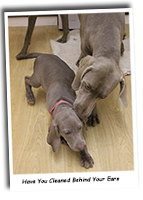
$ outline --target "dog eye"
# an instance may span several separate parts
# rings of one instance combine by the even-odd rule
[[[79,128],[80,131],[82,129],[82,125],[80,125]]]
[[[90,86],[85,84],[85,86],[86,90],[90,90],[92,88]]]
[[[68,131],[67,130],[66,135],[68,135],[72,132]]]

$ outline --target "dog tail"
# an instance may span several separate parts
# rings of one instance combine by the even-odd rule
[[[40,55],[44,55],[41,53],[31,53],[27,54],[18,56],[15,57],[19,60],[26,59],[35,58],[36,58]]]

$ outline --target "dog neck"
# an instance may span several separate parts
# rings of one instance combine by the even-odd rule
[[[57,102],[50,111],[50,114],[53,115],[54,110],[58,107],[56,106],[60,107],[57,105],[62,104],[66,104],[70,105],[71,108],[72,104],[67,101],[63,100],[61,100]]]
[[[115,37],[114,41],[112,41],[113,39],[111,41],[111,38],[109,38],[109,41],[105,41],[103,44],[103,41],[101,45],[100,42],[98,45],[96,42],[95,46],[93,43],[93,49],[92,56],[95,57],[105,57],[109,59],[114,59],[114,60],[119,66],[119,62],[121,55],[121,43],[119,39],[118,41]]]

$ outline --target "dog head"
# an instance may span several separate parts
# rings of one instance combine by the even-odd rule
[[[126,86],[125,77],[122,71],[113,60],[108,59],[104,57],[101,57],[95,58],[91,56],[87,56],[81,60],[79,64],[79,68],[72,84],[72,88],[75,90],[79,90],[77,97],[74,103],[74,107],[79,117],[83,120],[87,119],[87,118],[91,113],[96,104],[99,99],[104,99],[114,90],[116,86],[120,83],[120,88],[119,97],[121,104],[125,107],[127,106],[126,93]]]
[[[65,139],[70,148],[75,151],[81,151],[85,148],[86,144],[83,132],[83,125],[73,109],[65,107],[65,110],[63,107],[63,110],[56,115],[55,119],[51,122],[48,133],[47,140],[48,144],[50,144],[51,145],[54,152],[56,152],[59,146],[61,140],[60,137],[61,136]]]

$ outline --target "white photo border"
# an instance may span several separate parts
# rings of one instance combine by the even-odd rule
[[[67,190],[73,189],[77,190],[78,189],[87,189],[110,188],[127,188],[138,187],[138,167],[137,144],[137,128],[136,105],[136,82],[135,77],[136,71],[135,67],[134,50],[133,24],[133,12],[132,8],[120,8],[116,9],[103,9],[77,10],[41,11],[9,12],[5,12],[5,33],[6,55],[6,63],[7,85],[7,93],[8,115],[8,121],[9,143],[9,152],[10,174],[10,185],[11,191],[26,191],[49,190],[62,190],[69,189]],[[133,133],[134,171],[120,171],[96,172],[74,173],[64,173],[42,174],[33,174],[13,175],[13,167],[12,144],[12,132],[11,115],[10,80],[10,73],[9,52],[9,48],[8,25],[8,18],[9,16],[46,15],[62,14],[93,13],[108,13],[111,12],[129,12],[129,21],[130,27],[129,25],[130,37],[130,53],[132,77],[131,76],[132,92],[132,111]],[[67,182],[60,182],[64,180]]]

